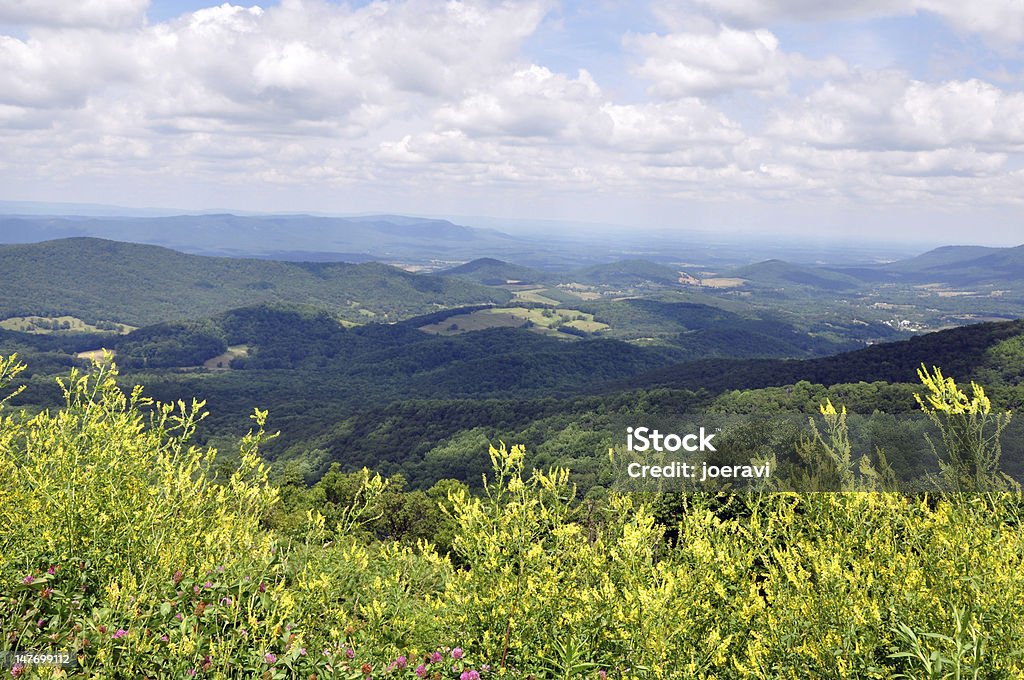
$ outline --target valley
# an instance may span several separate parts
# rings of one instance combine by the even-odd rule
[[[821,400],[836,395],[855,408],[914,412],[911,386],[922,363],[940,365],[963,379],[984,379],[1000,405],[1022,403],[1020,348],[1024,310],[1024,267],[1015,270],[1022,249],[944,249],[888,264],[825,266],[774,260],[727,264],[619,259],[562,269],[482,257],[444,266],[421,265],[433,256],[429,249],[398,267],[379,263],[308,262],[186,254],[162,247],[88,237],[1,246],[0,353],[16,352],[30,365],[28,387],[17,403],[35,409],[61,403],[54,378],[110,352],[126,386],[139,381],[159,400],[203,399],[212,413],[199,434],[201,441],[218,444],[244,427],[253,405],[268,409],[281,436],[264,448],[276,475],[297,475],[312,484],[337,463],[345,471],[367,466],[386,475],[402,474],[418,489],[450,477],[475,485],[486,468],[485,443],[501,440],[528,444],[533,465],[568,464],[581,475],[583,491],[601,483],[601,452],[617,442],[622,417],[735,408],[811,412]],[[408,237],[411,223],[382,228]],[[596,249],[588,257],[609,258]]]

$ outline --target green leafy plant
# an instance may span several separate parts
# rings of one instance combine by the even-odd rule
[[[927,390],[924,396],[914,395],[921,409],[940,431],[944,450],[943,456],[929,437],[929,443],[939,460],[944,490],[971,492],[981,491],[1019,490],[1015,482],[999,471],[1001,452],[1000,436],[1011,421],[1011,411],[993,413],[990,399],[982,386],[972,382],[970,396],[960,389],[952,378],[945,377],[937,366],[930,371],[922,365],[917,374]]]

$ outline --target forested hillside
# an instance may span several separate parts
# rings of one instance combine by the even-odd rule
[[[215,440],[244,426],[251,405],[270,409],[273,426],[283,434],[264,448],[279,475],[290,464],[302,478],[315,481],[336,461],[347,471],[366,465],[388,474],[404,473],[415,488],[426,488],[441,478],[454,477],[477,485],[486,463],[479,448],[491,440],[517,441],[530,445],[531,464],[572,463],[584,488],[601,483],[594,463],[608,447],[621,439],[622,418],[710,410],[813,412],[825,398],[841,399],[861,413],[916,411],[909,387],[922,363],[949,366],[960,376],[984,381],[999,405],[1012,408],[1024,402],[1024,322],[980,324],[878,345],[835,356],[803,360],[695,359],[684,344],[647,346],[597,339],[571,342],[509,327],[445,336],[418,331],[418,324],[437,321],[433,315],[402,323],[344,327],[329,313],[262,306],[239,309],[203,321],[152,325],[123,335],[67,334],[35,335],[0,331],[0,351],[18,351],[34,365],[33,376],[18,403],[58,405],[62,399],[52,376],[88,362],[73,353],[104,346],[117,352],[115,359],[126,371],[123,382],[142,381],[157,398],[172,401],[193,396],[206,400],[213,411],[202,436]],[[640,312],[694,327],[679,334],[681,339],[720,338],[721,344],[704,346],[704,354],[720,349],[742,357],[742,343],[754,338],[735,315],[710,308],[636,300],[623,302]],[[775,343],[786,336],[776,328],[764,336]],[[767,343],[754,343],[753,351],[765,351]]]
[[[492,258],[480,258],[458,266],[438,272],[439,275],[460,278],[473,281],[487,285],[500,285],[510,281],[521,283],[534,283],[545,280],[551,275],[532,268],[512,264]]]
[[[802,380],[829,385],[839,383],[866,381],[906,382],[912,379],[918,366],[931,362],[948,367],[960,375],[985,376],[992,372],[1001,373],[1013,384],[1019,384],[1024,366],[1024,320],[978,324],[917,336],[905,341],[886,343],[834,356],[799,361],[776,360],[724,361],[719,360],[690,362],[658,370],[629,382],[629,386],[705,389],[715,392],[730,389],[747,389],[789,384]]]
[[[506,302],[511,296],[508,292],[460,280],[414,274],[377,263],[294,263],[263,260],[203,257],[181,253],[164,248],[81,237],[28,245],[0,245],[0,317],[31,315],[51,316],[70,315],[90,321],[118,321],[138,326],[185,318],[194,319],[210,316],[233,308],[264,302],[303,304],[331,311],[339,317],[353,321],[392,320],[429,312],[444,306]]]

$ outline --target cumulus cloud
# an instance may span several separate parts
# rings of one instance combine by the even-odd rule
[[[985,35],[1003,46],[1024,38],[1024,4],[1016,0],[976,0],[972,2],[957,0],[845,0],[841,2],[821,2],[817,0],[663,0],[656,5],[656,14],[666,22],[673,25],[696,8],[735,24],[745,26],[761,26],[780,20],[805,22],[867,19],[889,16],[904,16],[922,12],[935,13],[956,30]]]
[[[1014,47],[1016,43],[1024,39],[1024,4],[1016,0],[976,0],[968,3],[955,0],[916,0],[916,8],[936,13],[958,30],[985,35],[995,39],[1001,46]]]
[[[651,153],[660,155],[676,153],[681,149],[692,149],[698,146],[724,146],[740,144],[747,135],[738,123],[694,97],[666,103],[649,103],[638,105],[607,105],[601,110],[611,120],[611,129],[607,139],[608,146],[622,151]]]
[[[501,136],[580,139],[588,128],[600,127],[602,121],[598,120],[601,95],[600,88],[588,72],[582,69],[574,79],[537,65],[529,65],[514,71],[507,76],[474,91],[456,103],[442,107],[435,118],[443,127],[456,128],[472,136]]]
[[[109,96],[113,89],[127,83],[156,115],[236,118],[280,122],[342,118],[355,110],[399,104],[406,95],[449,98],[505,69],[523,39],[533,31],[544,13],[544,3],[433,2],[419,0],[397,3],[375,3],[356,9],[315,1],[288,0],[268,10],[226,4],[186,14],[171,22],[121,31],[114,35],[88,30],[89,22],[68,14],[67,21],[78,24],[66,30],[35,30],[25,39],[0,37],[0,102],[35,106],[81,106],[85,95]]]
[[[782,138],[820,146],[923,150],[970,146],[991,149],[1020,149],[1024,144],[1024,93],[1009,93],[978,79],[931,84],[911,79],[901,72],[891,71],[861,75],[857,78],[824,85],[793,108],[776,111],[766,129],[768,133]]]
[[[343,119],[356,112],[357,123],[372,123],[374,107],[401,106],[406,96],[448,97],[494,74],[518,48],[543,16],[543,5],[533,2],[492,8],[481,2],[441,4],[417,0],[404,3],[376,3],[354,10],[318,2],[287,2],[267,10],[226,5],[193,13],[172,24],[155,27],[140,52],[148,55],[160,86],[170,99],[167,106],[182,114],[192,109],[201,115],[210,107],[228,116],[236,107],[242,116],[264,117],[277,121]]]
[[[655,12],[663,21],[672,22],[696,8],[741,25],[763,25],[780,20],[817,21],[869,18],[879,16],[890,16],[914,13],[916,0],[846,0],[842,2],[821,2],[817,0],[662,0],[656,3]]]
[[[839,59],[813,60],[781,51],[779,41],[773,33],[763,29],[747,31],[720,26],[713,32],[678,32],[665,35],[650,34],[629,36],[626,41],[643,56],[643,61],[635,70],[636,75],[651,82],[650,92],[655,96],[667,98],[714,95],[733,90],[745,90],[759,92],[780,92],[785,90],[791,77],[811,74],[821,77],[844,72],[846,67]]]
[[[743,128],[723,114],[694,98],[661,103],[614,104],[585,70],[573,78],[534,66],[514,71],[487,87],[473,91],[456,103],[439,108],[433,118],[434,129],[380,143],[375,157],[390,168],[416,166],[423,177],[440,176],[476,184],[492,180],[542,183],[551,188],[571,186],[623,187],[641,182],[646,164],[695,170],[700,166],[728,164],[728,146],[744,140]]]
[[[20,39],[0,35],[0,104],[37,108],[70,107],[80,106],[99,85],[130,78],[134,70],[132,55],[123,43],[111,42],[92,32],[73,39],[57,39],[52,37]]]

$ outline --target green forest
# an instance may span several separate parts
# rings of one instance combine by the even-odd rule
[[[692,290],[672,278],[673,268],[632,260],[553,273],[486,259],[428,275],[379,264],[300,263],[201,257],[145,246],[86,239],[5,248],[10,275],[0,281],[7,317],[0,320],[0,522],[0,651],[67,651],[71,667],[15,667],[16,677],[407,678],[887,678],[1024,677],[1021,504],[1024,440],[1015,412],[1024,401],[1024,310],[1012,296],[995,300],[1007,320],[948,324],[962,298],[933,313],[919,299],[898,324],[865,278],[911,276],[888,267],[850,273],[771,262],[742,271],[744,283]],[[627,426],[708,427],[718,448],[703,461],[714,466],[771,465],[770,480],[650,483],[628,479]],[[77,250],[91,257],[90,264],[59,266]],[[887,295],[931,295],[896,286]],[[950,327],[924,332],[930,317]]]
[[[259,306],[232,310],[213,318],[157,324],[119,335],[87,333],[31,334],[0,330],[0,352],[18,352],[27,363],[26,390],[11,403],[31,410],[63,403],[55,377],[90,363],[76,353],[105,346],[115,352],[125,390],[138,381],[162,401],[204,399],[212,413],[197,436],[201,443],[230,448],[254,407],[270,410],[270,425],[282,435],[264,446],[264,456],[274,463],[272,475],[316,482],[334,465],[346,473],[369,467],[387,476],[402,474],[411,488],[425,490],[439,480],[455,478],[478,488],[481,473],[489,469],[485,446],[500,441],[524,443],[530,465],[568,464],[577,471],[582,490],[605,485],[598,467],[604,451],[621,442],[626,420],[688,413],[777,414],[817,413],[818,404],[830,399],[861,415],[915,413],[916,369],[923,364],[941,366],[954,375],[983,383],[999,408],[1017,409],[1024,399],[1019,377],[1024,369],[1024,325],[1019,321],[970,325],[820,358],[738,358],[731,356],[691,359],[687,350],[669,343],[647,346],[604,337],[571,342],[513,328],[496,328],[449,336],[425,334],[417,328],[448,316],[441,312],[396,323],[344,327],[330,313],[286,307]],[[1015,472],[1024,465],[1024,452],[1012,450],[1005,463]],[[723,342],[716,347],[737,353],[736,343]],[[698,325],[699,310],[690,310],[691,325]],[[221,355],[221,368],[204,368]],[[228,347],[246,350],[226,357]],[[676,320],[677,307],[666,307]]]

